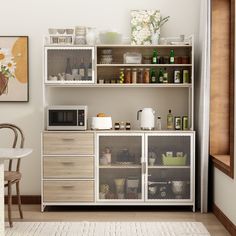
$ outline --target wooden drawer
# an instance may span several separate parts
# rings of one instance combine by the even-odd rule
[[[44,178],[65,178],[63,179],[70,178],[93,178],[94,176],[94,158],[89,156],[84,157],[82,156],[75,157],[61,156],[60,157],[56,156],[45,156],[43,159],[43,170]]]
[[[44,197],[44,201],[47,202],[94,202],[94,181],[90,180],[92,181],[44,181],[43,185]]]
[[[64,155],[68,154],[75,155],[93,155],[94,151],[94,135],[93,133],[89,133],[57,132],[48,132],[43,134],[43,151],[45,155],[51,155],[55,154]]]

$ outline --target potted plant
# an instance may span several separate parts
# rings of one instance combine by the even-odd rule
[[[151,16],[151,19],[150,19],[152,31],[151,40],[153,45],[158,45],[159,42],[160,32],[161,27],[169,20],[170,16],[157,18]]]
[[[16,63],[14,62],[14,58],[10,56],[10,54],[7,49],[1,48],[0,49],[0,96],[5,93],[7,93],[8,83],[9,79],[13,79],[15,78],[15,74]]]

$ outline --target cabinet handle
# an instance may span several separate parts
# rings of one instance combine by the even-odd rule
[[[72,185],[68,185],[66,186],[62,186],[62,188],[69,189],[74,188],[74,186]]]
[[[62,138],[63,141],[74,141],[76,139],[72,138]]]
[[[146,162],[142,162],[142,173],[145,174],[146,174]]]
[[[62,162],[63,165],[73,165],[75,163],[73,162]]]

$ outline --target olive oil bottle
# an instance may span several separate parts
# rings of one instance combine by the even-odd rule
[[[167,129],[169,130],[173,130],[174,128],[174,118],[171,112],[171,110],[169,110],[169,112],[167,116]]]

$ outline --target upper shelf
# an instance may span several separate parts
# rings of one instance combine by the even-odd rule
[[[193,46],[188,44],[184,45],[168,45],[170,44],[166,45],[137,45],[121,44],[111,44],[113,45],[107,44],[102,44],[100,45],[94,45],[98,48],[102,48],[106,47],[106,48],[110,47],[108,48],[118,48],[122,47],[122,48],[126,47],[137,48],[143,47],[141,48],[190,48]]]
[[[65,47],[63,48],[70,47],[75,47],[82,48],[87,47],[92,48],[90,47],[105,48],[129,48],[127,47],[134,48],[190,48],[193,46],[191,45],[168,45],[139,45],[121,44],[108,44],[90,45],[79,45],[71,44],[67,45],[59,44],[45,44],[44,47]]]
[[[100,67],[190,67],[193,65],[191,64],[98,64],[95,66]]]

